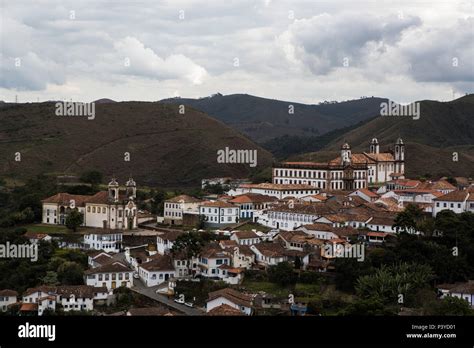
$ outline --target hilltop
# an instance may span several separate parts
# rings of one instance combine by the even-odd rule
[[[80,173],[92,169],[98,169],[108,176],[115,175],[122,181],[132,173],[139,184],[172,186],[197,185],[201,178],[221,176],[243,177],[260,168],[270,166],[272,162],[272,155],[229,127],[201,112],[188,107],[184,115],[180,114],[177,106],[160,103],[142,102],[113,102],[96,104],[96,118],[88,121],[86,117],[56,116],[54,103],[45,103],[12,104],[4,105],[0,114],[0,157],[4,160],[0,167],[0,175],[21,179],[40,174]],[[226,145],[232,149],[256,149],[258,153],[258,165],[256,169],[243,164],[217,164],[217,150],[225,149]],[[21,162],[16,162],[14,156],[18,151],[21,155]],[[130,152],[130,162],[124,160],[125,152]]]
[[[331,102],[314,105],[262,98],[246,94],[238,94],[226,95],[216,94],[209,97],[196,99],[184,98],[173,98],[162,100],[164,103],[189,105],[212,116],[251,138],[258,143],[266,142],[272,139],[287,135],[292,136],[318,136],[339,128],[347,127],[376,116],[379,112],[381,103],[387,99],[374,97],[340,102]],[[294,107],[294,114],[288,114],[290,104]]]

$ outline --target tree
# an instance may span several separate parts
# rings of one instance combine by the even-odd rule
[[[362,298],[373,298],[387,304],[396,304],[398,303],[406,305],[412,300],[418,290],[426,286],[433,277],[431,268],[428,265],[413,263],[414,264],[404,263],[388,266],[384,265],[373,274],[360,277],[357,281],[356,288],[357,294]],[[398,302],[401,298],[404,302]],[[403,295],[402,299],[399,295]]]
[[[78,227],[82,225],[84,220],[83,213],[80,213],[76,208],[69,213],[66,219],[66,227],[76,232]]]
[[[279,264],[269,267],[268,271],[268,275],[270,282],[276,283],[282,286],[286,286],[295,284],[297,280],[297,275],[294,271],[294,267],[288,262],[280,262]]]
[[[42,278],[41,277],[41,282],[46,285],[49,285],[54,286],[59,284],[58,278],[58,274],[56,272],[52,271],[47,271],[46,276]]]
[[[419,228],[419,224],[422,219],[424,214],[422,209],[417,206],[413,204],[408,204],[404,211],[400,212],[396,217],[393,225],[398,232],[416,232]]]
[[[177,237],[173,246],[171,250],[173,252],[171,253],[184,252],[189,260],[197,255],[201,252],[202,248],[205,244],[202,238],[198,232],[190,232],[181,235]]]
[[[473,315],[474,313],[469,304],[466,300],[452,296],[448,296],[444,298],[436,302],[436,303],[428,314],[428,315],[447,316],[460,316]]]
[[[75,262],[71,262],[67,261],[60,265],[58,269],[58,278],[62,285],[79,285],[83,284],[83,268],[79,264]]]
[[[103,177],[102,173],[96,170],[90,170],[92,171],[87,171],[81,174],[80,181],[91,184],[93,186],[100,185],[98,184],[102,183]]]

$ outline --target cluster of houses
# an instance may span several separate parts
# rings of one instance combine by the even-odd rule
[[[33,310],[40,314],[59,305],[66,310],[92,310],[95,301],[105,301],[117,287],[134,287],[134,282],[139,281],[146,287],[156,287],[157,291],[166,294],[172,293],[177,280],[197,280],[203,278],[223,281],[231,286],[241,284],[246,270],[267,268],[285,261],[300,269],[324,272],[332,269],[335,257],[364,257],[354,247],[371,248],[390,241],[397,232],[394,223],[396,216],[409,204],[417,205],[427,214],[435,216],[442,210],[450,210],[456,213],[474,212],[474,187],[469,184],[462,188],[453,185],[443,178],[435,181],[422,181],[404,178],[404,140],[398,139],[393,150],[380,153],[378,141],[374,137],[370,144],[370,151],[353,155],[348,144],[342,145],[340,157],[326,163],[300,162],[285,162],[274,166],[272,183],[252,184],[248,180],[223,178],[204,179],[202,185],[221,185],[226,191],[222,194],[213,194],[202,199],[182,194],[165,201],[163,216],[157,217],[158,226],[145,235],[133,232],[141,228],[136,202],[136,184],[131,178],[122,189],[114,178],[108,185],[108,189],[91,196],[83,196],[60,193],[43,200],[43,224],[64,224],[68,213],[77,207],[84,215],[82,241],[76,246],[89,252],[89,269],[84,272],[84,285],[73,287],[41,287],[27,290],[20,303],[24,311]],[[268,304],[269,299],[227,288],[209,294],[206,309],[208,315],[251,315],[257,303]],[[198,224],[220,236],[203,246],[198,253],[191,255],[174,247],[178,238],[192,230],[198,232]],[[473,286],[459,285],[440,289],[443,295],[458,295],[473,304]],[[19,295],[9,290],[2,290],[0,294],[0,309],[5,310]],[[44,234],[29,235],[30,241],[48,241],[52,238]],[[249,223],[253,225],[250,229],[244,226]]]

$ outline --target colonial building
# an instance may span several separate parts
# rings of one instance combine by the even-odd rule
[[[121,189],[117,181],[114,178],[108,185],[108,190],[99,192],[94,195],[76,195],[65,193],[59,193],[53,196],[47,198],[42,201],[43,211],[42,222],[46,224],[63,225],[66,223],[66,218],[71,211],[77,210],[83,214],[84,218],[83,226],[92,227],[116,229],[133,229],[137,227],[137,207],[134,201],[136,198],[136,182],[131,178],[127,181],[125,189]]]
[[[184,214],[199,214],[199,205],[202,201],[201,200],[188,195],[180,195],[175,197],[164,202],[164,223],[174,225],[183,225],[183,218]]]
[[[393,151],[389,152],[381,153],[378,140],[374,137],[370,143],[369,152],[357,153],[352,153],[351,148],[348,143],[343,144],[341,148],[340,156],[328,162],[321,163],[311,162],[283,162],[273,167],[272,175],[274,184],[295,184],[310,185],[317,188],[325,190],[355,190],[366,187],[372,184],[384,183],[395,178],[403,178],[405,170],[405,146],[402,139],[398,138]]]

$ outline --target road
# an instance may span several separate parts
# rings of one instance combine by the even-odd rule
[[[136,292],[148,297],[176,310],[190,316],[197,316],[206,314],[202,310],[195,308],[191,308],[181,304],[174,302],[173,299],[169,299],[165,296],[155,292],[159,286],[149,287],[145,287],[142,281],[138,279],[134,279],[134,286],[130,289]]]

